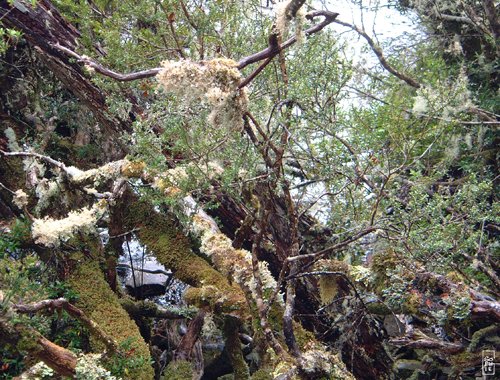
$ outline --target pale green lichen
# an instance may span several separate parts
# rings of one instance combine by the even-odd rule
[[[290,27],[290,23],[293,19],[295,26],[295,36],[299,44],[303,42],[305,35],[303,28],[305,21],[305,16],[306,14],[303,7],[299,8],[295,15],[291,14],[290,7],[291,0],[289,0],[284,2],[276,4],[276,19],[275,24],[277,32],[284,38],[287,32]]]
[[[199,215],[195,215],[192,219],[193,224],[192,229],[201,239],[201,243],[200,250],[212,259],[217,268],[223,273],[231,277],[244,289],[250,291],[253,297],[256,298],[256,282],[253,274],[252,257],[251,253],[246,250],[233,248],[231,240],[227,236],[220,232],[215,232],[211,223]],[[277,286],[277,283],[268,268],[266,263],[260,261],[259,266],[259,271],[264,293],[265,295],[265,290],[271,290],[270,295]]]
[[[207,121],[214,127],[221,127],[231,130],[240,130],[243,126],[242,117],[247,108],[248,101],[245,89],[237,89],[242,77],[237,67],[237,62],[229,59],[215,59],[198,63],[185,60],[163,62],[163,68],[157,76],[160,86],[167,91],[175,94],[188,104],[206,104],[212,109]]]
[[[18,189],[15,193],[13,199],[14,204],[20,208],[24,208],[28,203],[28,196],[22,189]]]
[[[126,160],[120,160],[118,161],[111,162],[98,168],[83,171],[77,168],[72,166],[66,167],[66,172],[70,177],[71,181],[76,184],[79,184],[87,182],[92,182],[97,185],[107,180],[117,178],[121,174],[122,168],[129,162]]]
[[[44,362],[40,361],[30,368],[27,372],[22,374],[19,377],[20,380],[34,380],[51,379],[55,376],[55,371],[51,368],[47,366]]]
[[[50,206],[50,202],[59,197],[56,197],[60,194],[61,186],[60,179],[58,178],[55,180],[50,181],[44,177],[42,180],[40,180],[35,189],[35,193],[38,199],[37,204],[35,208],[35,213],[38,214],[46,209]],[[60,198],[59,201],[63,201],[63,198]]]
[[[214,320],[213,315],[212,313],[207,313],[204,318],[204,321],[202,329],[201,334],[204,339],[209,340],[220,337],[222,335],[222,331],[218,328]]]
[[[88,234],[95,233],[96,229],[96,222],[104,215],[107,210],[107,205],[105,201],[99,201],[90,208],[83,208],[79,210],[70,212],[66,218],[59,219],[55,219],[48,217],[41,219],[34,219],[32,226],[32,236],[36,243],[49,247],[55,247],[59,246],[61,242],[69,241],[77,232]]]
[[[206,163],[200,164],[192,162],[184,166],[179,166],[167,171],[161,175],[156,176],[153,180],[152,186],[162,192],[169,197],[174,197],[183,192],[179,189],[188,182],[190,188],[196,188],[200,186],[200,184],[195,176],[191,175],[192,173],[201,174],[203,178],[203,181],[210,180],[219,177],[224,173],[224,168],[217,162],[211,161]]]
[[[112,376],[110,372],[104,368],[102,366],[100,362],[101,356],[100,354],[88,354],[80,356],[77,360],[77,363],[75,369],[75,379],[80,380],[120,380],[113,376]]]
[[[17,151],[21,151],[21,147],[19,146],[15,132],[11,127],[9,127],[5,129],[4,133],[8,141],[8,146],[10,151],[14,152]]]

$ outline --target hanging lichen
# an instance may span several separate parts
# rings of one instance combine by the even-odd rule
[[[229,59],[214,59],[198,63],[185,60],[163,62],[163,70],[158,74],[157,78],[160,85],[165,91],[173,93],[183,100],[187,105],[196,104],[206,104],[210,107],[211,111],[208,117],[208,122],[212,127],[230,130],[241,130],[243,126],[242,117],[247,108],[248,101],[245,89],[237,89],[242,77],[237,67],[237,62]]]

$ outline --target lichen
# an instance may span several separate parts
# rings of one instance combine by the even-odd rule
[[[79,210],[70,212],[66,218],[59,219],[55,219],[48,217],[41,219],[34,219],[32,226],[32,236],[36,243],[49,247],[55,247],[59,246],[61,242],[69,241],[77,232],[88,234],[95,233],[97,220],[101,218],[107,209],[106,201],[99,201],[90,208],[83,208]]]
[[[121,169],[121,174],[126,177],[129,178],[136,178],[141,177],[144,172],[146,165],[144,162],[140,161],[126,161],[122,164]]]
[[[54,199],[60,194],[62,186],[60,182],[60,178],[50,181],[44,177],[42,180],[40,180],[35,189],[35,193],[38,199],[37,204],[35,208],[35,213],[39,214],[50,206],[50,202]],[[63,201],[63,198],[59,196],[59,201]]]
[[[316,343],[312,343],[310,348],[302,354],[302,361],[301,368],[305,373],[308,376],[312,378],[317,378],[320,376],[333,380],[355,380],[354,376],[348,372],[344,364],[339,357],[333,353],[328,351],[323,347]]]
[[[112,376],[110,372],[104,368],[100,362],[101,356],[100,354],[89,354],[78,357],[77,362],[75,369],[75,380],[117,380],[116,376]]]
[[[5,129],[4,133],[7,139],[8,143],[9,150],[14,152],[15,151],[21,151],[21,147],[19,146],[15,132],[11,127],[9,127]]]
[[[76,184],[82,184],[88,182],[92,182],[95,186],[108,180],[117,178],[122,172],[122,167],[128,163],[128,161],[124,160],[117,161],[111,162],[100,167],[83,171],[73,166],[66,167],[66,172],[69,176],[71,181]]]
[[[51,368],[47,366],[44,362],[40,361],[34,365],[29,369],[29,374],[21,374],[19,377],[20,380],[35,380],[48,379],[52,379],[56,372]]]
[[[290,27],[290,22],[294,19],[295,32],[295,36],[299,44],[303,42],[305,35],[303,30],[303,26],[305,22],[305,16],[306,14],[303,7],[299,8],[295,15],[291,14],[290,7],[291,0],[276,4],[276,19],[275,24],[277,32],[284,38],[287,32]]]
[[[208,121],[212,127],[220,127],[230,130],[241,130],[243,126],[242,117],[247,108],[248,99],[244,89],[237,89],[242,77],[235,61],[227,59],[215,59],[198,63],[185,60],[163,62],[163,68],[157,76],[158,81],[161,87],[183,99],[188,105],[196,103],[208,105],[211,109]]]
[[[219,271],[233,279],[244,291],[249,292],[252,299],[256,299],[256,283],[253,272],[252,259],[251,253],[246,250],[233,248],[231,240],[225,235],[219,232],[214,232],[211,224],[202,217],[198,215],[194,215],[192,219],[192,229],[195,234],[200,236],[201,242],[200,251],[210,257]],[[261,262],[259,265],[259,271],[262,284],[262,290],[264,295],[272,295],[277,286],[277,283],[267,267],[267,263]]]
[[[28,196],[22,189],[18,189],[15,193],[13,199],[14,204],[20,208],[22,209],[23,208],[28,204]]]

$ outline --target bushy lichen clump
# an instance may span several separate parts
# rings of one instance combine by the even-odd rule
[[[155,377],[150,362],[150,356],[148,347],[141,336],[136,325],[121,306],[118,299],[106,282],[97,261],[81,262],[69,278],[68,283],[79,295],[77,306],[83,310],[90,318],[100,326],[102,330],[116,341],[120,346],[125,342],[130,342],[129,353],[131,357],[123,364],[128,373],[127,377],[131,379],[149,380]],[[98,341],[93,343],[97,351],[103,349]]]
[[[34,219],[32,227],[32,236],[36,243],[49,247],[55,247],[59,246],[61,242],[69,241],[77,232],[86,233],[91,233],[95,232],[97,220],[104,215],[107,208],[106,204],[103,200],[102,202],[98,202],[91,208],[83,208],[77,211],[69,212],[66,218],[59,219],[55,219],[48,217],[41,219]]]
[[[212,109],[208,119],[211,126],[225,128],[229,130],[240,130],[243,125],[242,117],[247,107],[248,98],[244,89],[237,89],[241,79],[241,74],[237,68],[237,63],[229,59],[215,59],[198,63],[185,60],[163,62],[163,69],[157,76],[160,86],[167,91],[175,94],[188,104],[205,103]]]
[[[200,250],[209,257],[214,263],[217,269],[226,275],[231,277],[245,291],[251,294],[247,294],[254,299],[256,298],[256,282],[253,275],[252,258],[251,253],[245,250],[233,248],[231,240],[227,236],[220,232],[213,231],[212,225],[206,220],[196,214],[193,218],[193,230],[201,239],[201,243]],[[264,295],[273,293],[277,286],[275,279],[272,276],[265,262],[259,262],[259,271]]]

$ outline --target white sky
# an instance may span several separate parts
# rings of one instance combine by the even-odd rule
[[[411,12],[409,12],[405,15],[401,15],[399,11],[393,8],[388,8],[388,0],[358,0],[356,5],[353,0],[323,0],[311,2],[315,8],[320,8],[339,13],[338,19],[364,28],[368,35],[376,41],[383,47],[384,43],[395,42],[403,43],[407,36],[418,34],[418,27]],[[349,43],[355,63],[360,60],[365,60],[370,63],[375,63],[377,60],[373,52],[361,53],[361,49],[367,42],[354,31],[348,31],[348,28],[337,24],[333,24],[333,28],[340,33],[346,32],[343,35]]]

